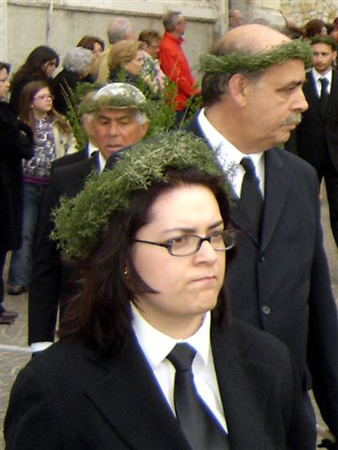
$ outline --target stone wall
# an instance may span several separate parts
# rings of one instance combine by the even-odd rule
[[[292,17],[296,22],[298,26],[302,26],[311,19],[316,18],[322,19],[326,22],[332,22],[334,18],[338,16],[338,4],[337,0],[309,0],[303,1],[285,0],[281,0],[280,8],[284,15],[288,17]],[[275,2],[271,1],[271,5]]]

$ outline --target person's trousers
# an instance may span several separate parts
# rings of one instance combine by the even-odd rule
[[[5,309],[3,305],[4,297],[4,286],[3,273],[5,265],[7,250],[4,249],[0,247],[0,316],[5,310]]]
[[[28,288],[31,282],[32,270],[32,260],[34,240],[39,216],[42,206],[44,195],[47,185],[28,183],[24,182],[24,189],[23,214],[23,221],[22,244],[21,248],[13,251],[10,264],[8,278],[8,285],[19,285]]]

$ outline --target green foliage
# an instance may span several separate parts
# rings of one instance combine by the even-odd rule
[[[103,171],[101,176],[94,172],[87,182],[84,189],[74,199],[63,198],[59,209],[54,211],[55,227],[53,238],[58,239],[65,258],[70,260],[85,258],[93,249],[102,230],[106,228],[109,216],[114,210],[127,209],[129,205],[131,194],[138,190],[146,190],[156,181],[167,179],[165,173],[168,166],[179,169],[194,166],[210,174],[214,174],[225,178],[216,161],[215,154],[204,141],[187,132],[180,131],[175,133],[170,133],[155,139],[147,140],[137,144],[123,154],[122,158],[111,170]],[[230,193],[226,181],[224,181],[225,189]]]
[[[177,92],[177,85],[173,82],[167,79],[162,94],[161,98],[152,101],[149,106],[149,117],[148,115],[150,121],[149,125],[148,136],[154,136],[166,133],[173,129],[175,127],[176,119],[176,108],[177,104],[176,100]]]
[[[72,129],[73,134],[76,140],[76,148],[79,150],[83,149],[88,143],[88,139],[82,125],[78,107],[83,97],[89,92],[99,88],[91,83],[86,82],[82,82],[76,84],[76,89],[72,92],[69,87],[67,93],[65,89],[63,89],[63,93],[66,99],[67,105],[66,119],[67,119]]]
[[[282,64],[289,60],[303,60],[306,67],[310,67],[313,53],[311,46],[308,42],[294,40],[288,43],[277,46],[265,52],[250,54],[238,51],[223,55],[218,56],[213,54],[205,54],[200,57],[200,67],[203,72],[228,73],[228,74],[245,72],[250,73],[257,73],[270,67],[277,64]]]

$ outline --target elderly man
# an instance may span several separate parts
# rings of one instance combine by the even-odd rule
[[[108,40],[111,45],[122,40],[126,40],[135,39],[135,34],[134,27],[130,20],[126,18],[122,17],[117,17],[108,24],[107,31]],[[108,60],[108,56],[110,49],[108,48],[95,63],[91,74],[96,77],[96,82],[103,84],[107,83],[109,75]]]
[[[60,301],[60,311],[62,316],[66,299],[75,292],[74,281],[76,277],[69,267],[65,266],[61,261],[56,242],[49,237],[54,225],[51,215],[54,208],[59,204],[61,196],[74,197],[83,189],[87,177],[94,170],[100,171],[104,168],[106,160],[124,147],[134,144],[144,137],[148,128],[148,121],[145,111],[146,100],[142,93],[135,87],[124,83],[113,83],[105,86],[98,91],[83,105],[84,109],[82,113],[86,114],[88,131],[99,150],[90,157],[76,163],[56,168],[53,173],[49,189],[44,204],[37,237],[33,270],[33,278],[29,294],[29,341],[33,352],[45,349],[53,342],[55,330],[58,305]]]
[[[234,192],[234,201],[232,209],[232,223],[238,230],[238,257],[229,270],[227,279],[230,290],[234,316],[277,336],[288,345],[297,364],[304,393],[304,404],[313,421],[315,434],[315,419],[307,391],[312,387],[323,417],[337,440],[338,434],[338,353],[335,344],[338,340],[337,312],[331,289],[329,271],[323,247],[318,196],[318,180],[312,167],[300,159],[274,146],[288,140],[290,133],[301,119],[301,113],[308,108],[302,89],[305,78],[304,62],[311,64],[311,48],[306,44],[291,40],[277,31],[259,24],[249,24],[230,30],[218,43],[211,54],[204,56],[202,63],[205,73],[202,83],[202,91],[205,107],[188,127],[194,133],[205,138],[216,154],[228,177]]]

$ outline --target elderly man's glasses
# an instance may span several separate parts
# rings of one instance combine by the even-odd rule
[[[171,239],[165,243],[161,243],[144,240],[135,239],[134,242],[149,244],[166,248],[169,253],[173,256],[188,256],[199,251],[203,242],[206,241],[210,244],[215,251],[226,251],[232,249],[235,244],[235,234],[234,230],[225,229],[227,230],[213,232],[210,236],[202,237],[195,235],[184,235]]]

